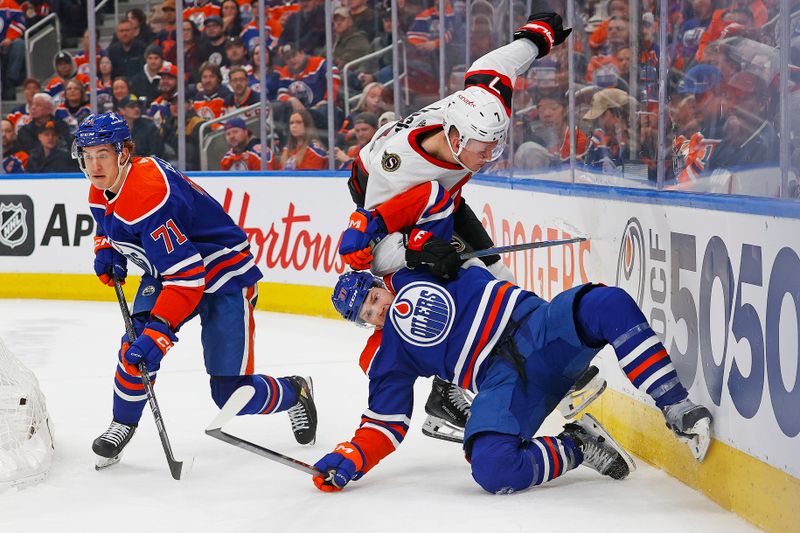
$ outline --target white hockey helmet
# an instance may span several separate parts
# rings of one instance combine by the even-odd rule
[[[502,154],[505,145],[507,132],[510,122],[509,116],[498,97],[479,87],[473,86],[457,92],[450,96],[445,109],[443,123],[445,134],[449,136],[450,128],[455,127],[459,135],[459,149],[453,153],[457,160],[462,151],[466,148],[470,140],[488,143],[498,142],[491,155],[491,161],[498,159]]]

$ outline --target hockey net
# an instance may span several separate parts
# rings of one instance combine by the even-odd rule
[[[24,485],[38,481],[45,477],[51,464],[54,450],[51,424],[44,399],[35,375],[15,357],[0,339],[0,490],[12,486]]]

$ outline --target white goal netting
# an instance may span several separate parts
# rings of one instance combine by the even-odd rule
[[[44,478],[51,464],[54,450],[51,424],[46,407],[45,400],[35,375],[15,357],[0,339],[0,490],[8,487],[28,484]]]

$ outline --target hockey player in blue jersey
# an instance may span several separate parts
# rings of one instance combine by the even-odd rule
[[[315,442],[316,414],[310,379],[294,376],[276,378],[254,373],[254,309],[258,295],[257,281],[263,276],[254,262],[245,233],[232,220],[217,201],[166,162],[154,157],[132,157],[134,146],[126,121],[112,112],[87,117],[78,127],[72,153],[90,182],[89,202],[96,225],[94,271],[103,283],[113,286],[113,279],[125,279],[128,260],[145,270],[131,312],[138,339],[129,344],[124,336],[114,381],[113,419],[108,429],[92,443],[100,468],[114,464],[133,435],[145,406],[146,396],[137,365],[143,360],[153,381],[162,359],[176,341],[181,325],[196,316],[201,316],[203,354],[214,402],[221,407],[238,387],[250,384],[258,392],[238,414],[267,414],[287,410],[296,440],[303,445]]]
[[[426,263],[425,249],[430,242],[439,247],[448,246],[452,224],[441,218],[426,231],[415,227],[408,235],[406,261],[416,267],[378,278],[367,272],[351,272],[341,275],[332,295],[333,305],[346,320],[376,326],[360,358],[360,366],[369,378],[369,404],[351,441],[343,442],[314,465],[324,474],[313,479],[322,491],[336,491],[365,474],[398,446],[407,432],[413,408],[413,384],[418,377],[435,375],[476,394],[465,430],[464,447],[476,483],[491,493],[515,492],[550,480],[582,464],[616,479],[625,478],[634,466],[629,456],[589,414],[566,426],[559,436],[532,437],[602,347],[611,344],[626,376],[639,390],[651,396],[678,437],[688,442],[698,462],[703,460],[710,442],[711,415],[705,407],[693,403],[679,380],[669,355],[632,298],[622,289],[587,283],[559,294],[550,302],[490,274],[482,263],[471,259],[445,280],[432,275]]]
[[[348,183],[352,199],[359,208],[374,210],[426,182],[434,182],[446,189],[453,199],[452,214],[457,242],[468,250],[494,247],[493,242],[478,218],[466,202],[461,190],[473,175],[502,154],[510,125],[513,94],[517,79],[525,73],[536,59],[544,57],[555,47],[563,44],[573,30],[564,27],[561,16],[552,12],[533,13],[524,24],[514,32],[512,42],[490,51],[474,61],[464,74],[464,88],[407,116],[404,120],[383,125],[360,151]],[[461,442],[470,404],[459,388],[434,376],[432,390],[425,405],[428,417],[422,427],[424,435]],[[394,228],[379,242],[359,240],[343,240],[339,250],[344,262],[357,270],[369,269],[378,277],[393,272],[405,265],[405,251],[402,245],[402,228]],[[575,397],[589,399],[603,391],[606,383],[592,366],[576,385],[576,390],[565,399],[565,406],[576,405]],[[514,282],[514,276],[497,254],[480,258],[497,278]],[[453,265],[450,246],[437,261],[436,275],[445,274]],[[429,199],[424,194],[409,197],[403,209],[418,212]]]

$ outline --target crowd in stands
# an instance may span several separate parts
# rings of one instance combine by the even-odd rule
[[[778,116],[779,74],[778,31],[779,3],[771,0],[687,0],[669,2],[665,55],[659,50],[660,4],[649,0],[638,4],[638,13],[631,13],[629,0],[577,1],[579,21],[573,34],[576,115],[575,150],[577,162],[595,171],[655,181],[658,156],[659,70],[666,67],[667,83],[665,102],[667,156],[665,181],[680,184],[746,167],[776,167],[779,162]],[[514,168],[558,167],[568,163],[571,137],[567,120],[568,77],[566,48],[562,46],[543,60],[535,63],[524,80],[520,80],[515,118],[517,143]],[[491,27],[479,17],[472,26],[490,33]],[[800,150],[792,146],[793,167],[800,167]],[[659,65],[662,56],[667,57],[668,65]],[[797,83],[792,75],[789,88]]]
[[[525,2],[513,2],[514,20],[488,0],[471,0],[468,19],[464,0],[447,0],[442,22],[438,0],[397,0],[399,32],[393,35],[389,0],[341,0],[332,9],[332,66],[326,60],[325,11],[323,0],[265,1],[265,42],[260,44],[258,3],[245,0],[199,0],[184,2],[184,21],[176,21],[175,0],[165,0],[148,14],[133,8],[117,24],[113,38],[96,52],[99,111],[116,110],[129,122],[138,154],[154,154],[175,162],[178,155],[176,33],[180,23],[184,44],[186,104],[186,169],[200,169],[199,127],[205,122],[229,116],[211,129],[225,137],[230,149],[219,162],[221,169],[260,169],[266,151],[266,169],[327,169],[330,149],[339,169],[349,169],[359,150],[382,124],[395,119],[391,53],[358,60],[399,40],[404,42],[410,111],[439,99],[439,41],[444,38],[448,91],[458,90],[467,65],[480,55],[508,41],[509,25],[525,23]],[[569,163],[572,141],[577,162],[602,173],[622,173],[655,181],[658,155],[659,69],[667,68],[667,181],[691,181],[716,170],[778,162],[778,2],[774,0],[671,0],[668,8],[666,55],[659,50],[660,7],[652,0],[639,3],[634,14],[628,0],[577,0],[573,65],[576,129],[570,133],[568,117],[568,47],[557,47],[519,79],[515,92],[514,153],[495,165],[526,169],[557,168]],[[65,157],[76,125],[89,113],[89,42],[84,16],[73,21],[84,29],[79,51],[62,50],[53,58],[54,74],[49,80],[25,79],[17,43],[26,25],[46,11],[41,0],[18,5],[14,0],[0,0],[0,55],[3,61],[3,88],[21,86],[26,101],[3,121],[3,165],[7,172],[75,169]],[[239,112],[259,102],[266,97],[272,123],[267,140],[258,139],[258,111]],[[260,54],[265,53],[266,85],[261,87]],[[344,106],[344,75],[353,105]],[[328,124],[328,105],[334,105],[334,124]],[[333,74],[333,94],[328,94],[327,73]],[[328,146],[328,129],[335,131],[335,146]],[[792,150],[792,158],[800,164],[800,150]],[[670,64],[659,65],[663,54]],[[45,162],[32,162],[43,153]]]

